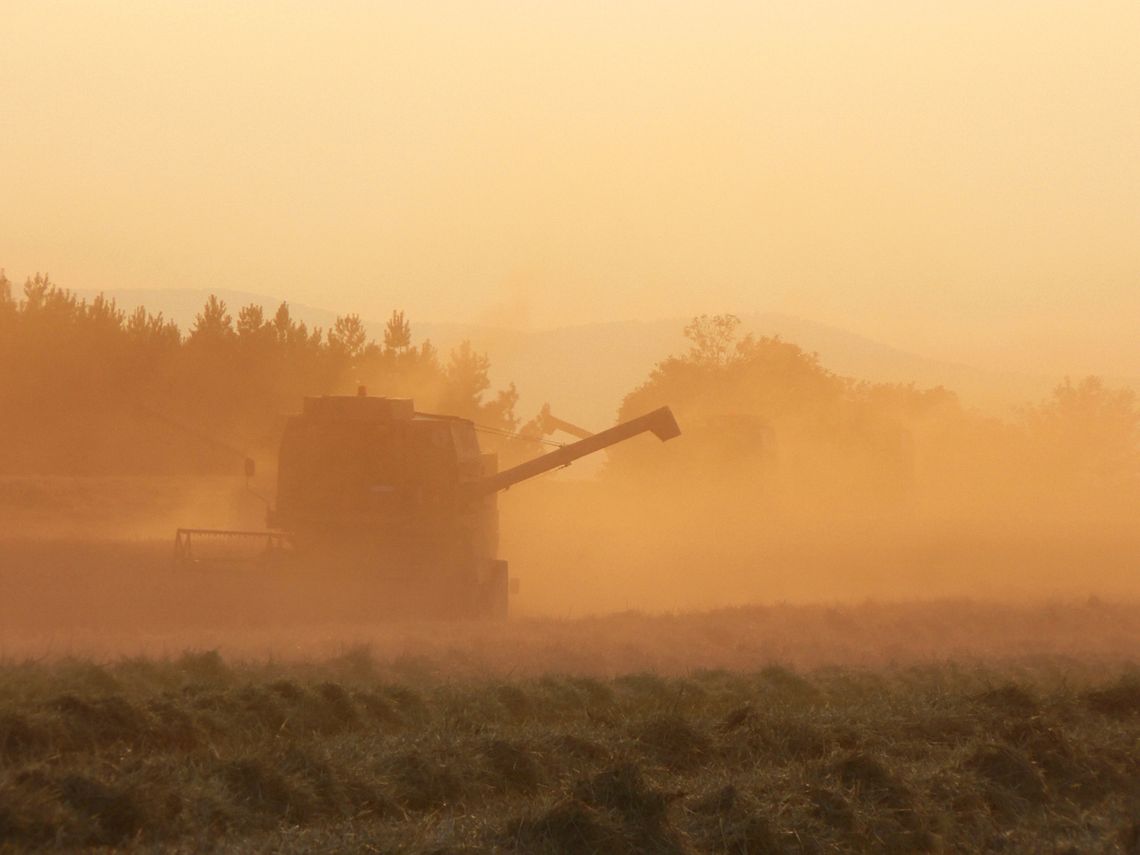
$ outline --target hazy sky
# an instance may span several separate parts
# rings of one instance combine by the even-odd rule
[[[90,2],[0,1],[0,263],[15,280],[40,269],[73,288],[233,287],[378,317],[399,306],[416,318],[532,325],[727,311],[780,311],[838,325],[936,356],[1033,364],[1049,357],[1081,371],[1140,368],[1140,3],[1037,0],[710,2],[578,0],[571,2]]]

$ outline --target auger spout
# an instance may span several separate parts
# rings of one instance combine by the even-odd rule
[[[467,488],[472,499],[507,489],[515,484],[569,464],[581,458],[646,432],[652,432],[660,441],[666,441],[680,435],[681,431],[669,407],[662,407],[649,413],[620,424],[498,473],[470,483]]]

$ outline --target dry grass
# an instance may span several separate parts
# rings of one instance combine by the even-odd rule
[[[0,680],[0,848],[101,847],[180,851],[199,850],[616,853],[912,851],[1135,851],[1140,830],[1140,671],[1126,663],[1092,665],[1063,660],[886,667],[872,670],[827,667],[801,673],[780,665],[746,673],[705,669],[671,677],[645,672],[610,679],[552,674],[519,679],[442,676],[439,662],[386,660],[358,648],[326,662],[231,662],[210,651],[171,658],[5,664]]]

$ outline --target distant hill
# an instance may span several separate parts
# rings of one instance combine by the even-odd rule
[[[445,353],[466,338],[490,356],[496,386],[514,381],[520,393],[519,414],[527,418],[546,401],[563,417],[587,427],[601,427],[612,423],[623,396],[645,380],[656,361],[688,348],[682,333],[687,318],[605,322],[534,331],[499,329],[475,325],[424,322],[411,318],[415,340],[429,339]],[[944,386],[957,392],[966,405],[997,415],[1007,414],[1013,406],[1042,399],[1061,378],[991,371],[967,365],[935,360],[898,349],[850,331],[784,315],[761,313],[741,316],[744,330],[760,335],[777,335],[819,355],[822,364],[839,374],[877,382],[912,382],[920,387]],[[105,291],[125,310],[144,304],[150,311],[160,311],[187,331],[211,290],[154,290]],[[260,304],[271,314],[282,301],[249,292],[221,289],[214,291],[234,312],[243,305]],[[293,318],[327,329],[336,320],[334,311],[290,302]],[[372,336],[379,338],[383,331],[383,319],[366,320]],[[94,297],[94,292],[78,291],[81,297]],[[1129,381],[1109,378],[1115,384]]]

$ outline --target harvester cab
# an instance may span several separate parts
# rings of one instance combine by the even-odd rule
[[[394,601],[406,601],[413,611],[459,616],[505,617],[512,583],[506,562],[498,558],[498,492],[648,431],[664,441],[681,434],[670,408],[664,407],[596,434],[580,431],[584,438],[499,472],[495,455],[481,452],[475,423],[463,418],[417,412],[411,400],[362,395],[305,398],[302,412],[287,421],[279,450],[277,499],[268,516],[269,531],[251,532],[180,529],[176,537],[176,558],[183,563],[199,561],[201,541],[225,539],[257,542],[263,556],[305,565],[317,572],[365,572],[390,581]]]

